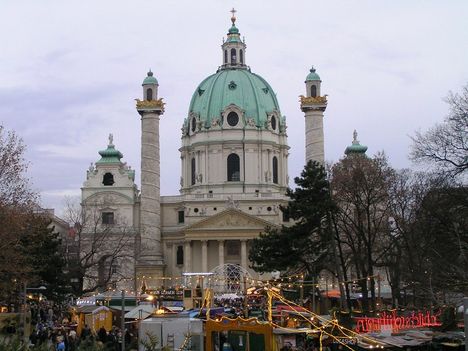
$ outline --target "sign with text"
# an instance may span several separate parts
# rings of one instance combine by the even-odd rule
[[[355,331],[359,333],[380,332],[391,328],[392,332],[397,332],[403,329],[411,329],[427,327],[440,326],[441,324],[438,319],[438,315],[435,315],[428,311],[424,312],[413,312],[409,315],[405,316],[398,316],[395,311],[391,313],[382,312],[379,317],[358,317],[354,318],[356,324]]]

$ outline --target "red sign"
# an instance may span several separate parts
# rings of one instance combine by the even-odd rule
[[[397,316],[396,312],[390,313],[383,312],[379,317],[359,317],[355,318],[356,324],[355,330],[359,333],[379,332],[383,329],[391,328],[393,332],[397,332],[402,329],[410,329],[435,326],[440,326],[441,324],[438,320],[438,316],[434,315],[428,311],[426,312],[414,312],[408,316]]]

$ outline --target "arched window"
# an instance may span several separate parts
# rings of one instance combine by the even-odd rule
[[[236,51],[236,49],[232,48],[231,51],[231,64],[236,64],[237,60]]]
[[[103,182],[102,182],[104,186],[112,186],[114,183],[114,178],[112,173],[105,173],[103,177]]]
[[[195,158],[192,158],[191,161],[191,185],[195,185],[196,179],[196,169]]]
[[[273,183],[278,184],[278,160],[276,156],[274,158],[273,156],[272,164],[273,182]]]
[[[314,85],[312,85],[311,88],[311,97],[317,97],[317,87]]]
[[[227,161],[227,180],[230,181],[240,181],[240,159],[238,155],[234,153],[228,156]]]
[[[153,90],[150,88],[149,87],[146,91],[146,100],[150,101],[153,100]]]
[[[192,132],[195,132],[196,128],[196,119],[194,118],[192,118],[191,127]]]
[[[271,126],[273,130],[276,130],[276,124],[277,126],[276,118],[273,116],[272,115],[271,122]]]
[[[184,263],[184,259],[183,246],[177,246],[176,259],[176,264],[179,265],[183,265]]]
[[[240,59],[240,63],[243,64],[243,51],[241,48],[239,52]]]
[[[224,50],[224,64],[227,64],[228,62],[228,51],[226,50]]]

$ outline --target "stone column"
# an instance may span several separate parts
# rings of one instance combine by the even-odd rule
[[[242,239],[241,242],[241,265],[242,267],[247,269],[248,268],[247,253],[247,241],[246,239]]]
[[[312,67],[305,81],[306,89],[306,95],[301,97],[300,101],[301,103],[300,107],[305,116],[305,160],[307,164],[310,161],[316,161],[324,165],[324,143],[323,122],[324,112],[327,107],[327,95],[321,95],[321,84],[322,82],[314,67]]]
[[[190,272],[192,271],[191,258],[191,240],[190,242],[189,240],[185,242],[184,253],[184,271],[186,272]]]
[[[323,111],[319,110],[307,110],[305,113],[305,143],[306,163],[312,160],[320,162],[322,164],[324,164],[324,144],[323,121]]]
[[[177,251],[178,245],[177,243],[173,243],[172,245],[172,249],[171,256],[172,256],[171,261],[172,261],[171,272],[172,277],[175,277],[177,273]]]
[[[208,265],[207,248],[207,244],[208,244],[207,240],[203,240],[201,241],[202,247],[201,245],[202,263],[202,272],[208,272]]]
[[[164,272],[164,264],[161,243],[160,220],[160,157],[159,134],[159,124],[160,116],[164,111],[164,106],[160,100],[153,100],[149,101],[138,101],[136,106],[141,118],[141,180],[140,213],[140,250],[136,267],[136,277],[146,274],[157,276],[162,276]]]
[[[218,243],[218,250],[219,260],[218,265],[223,265],[224,263],[224,240],[219,240]]]

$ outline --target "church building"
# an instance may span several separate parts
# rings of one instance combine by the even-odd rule
[[[99,152],[101,159],[91,165],[82,188],[82,205],[84,210],[98,220],[85,226],[89,232],[98,227],[113,234],[105,240],[106,249],[95,254],[103,256],[95,279],[103,279],[102,274],[110,272],[115,287],[128,289],[171,285],[164,280],[177,279],[185,273],[208,272],[227,263],[236,264],[248,270],[254,279],[260,276],[249,268],[248,254],[251,241],[267,228],[288,223],[290,218],[279,209],[289,201],[285,195],[289,180],[288,169],[288,158],[290,151],[287,141],[287,126],[274,90],[264,78],[254,73],[248,65],[246,46],[236,25],[236,18],[233,14],[226,40],[222,43],[219,68],[196,86],[185,119],[181,121],[180,172],[180,195],[160,196],[160,149],[159,124],[164,115],[164,103],[158,92],[159,82],[151,70],[143,81],[142,98],[136,102],[136,109],[141,118],[141,167],[137,172],[122,162],[123,154],[117,150],[111,135],[107,148]],[[305,94],[301,98],[300,107],[305,116],[306,162],[310,160],[324,161],[323,115],[327,105],[326,95],[321,95],[321,79],[313,67],[305,79]],[[121,243],[124,254],[120,257],[112,257],[113,248]],[[136,189],[135,177],[141,175],[141,190]]]

